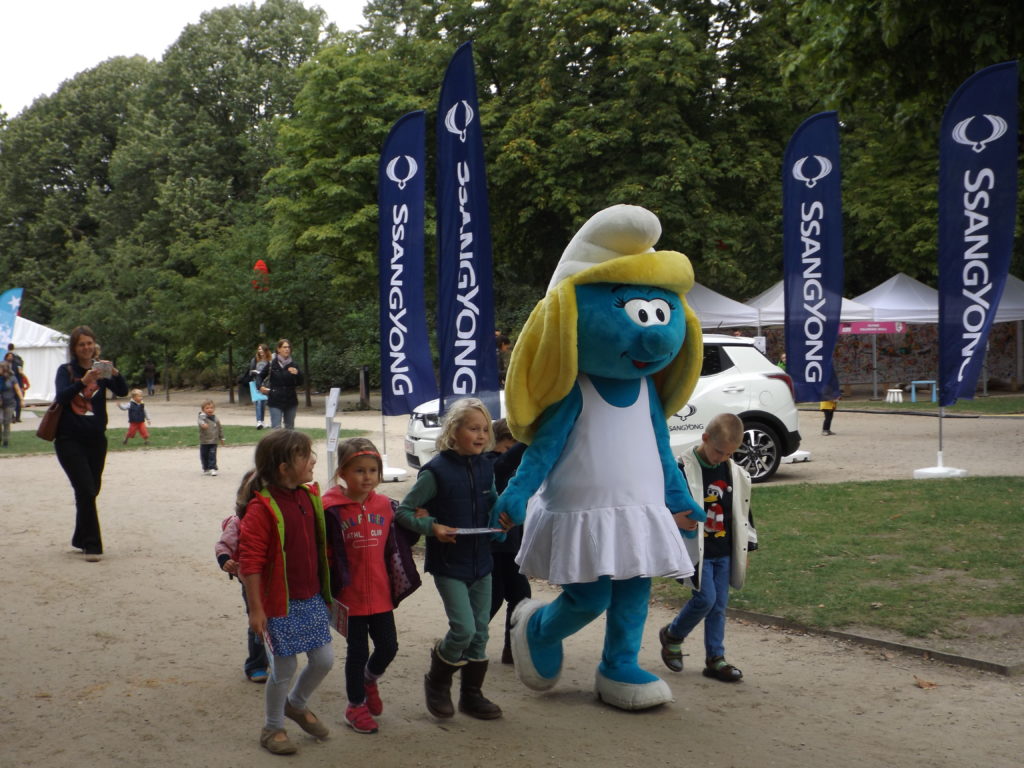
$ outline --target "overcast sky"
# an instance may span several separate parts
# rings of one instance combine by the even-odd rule
[[[4,0],[0,12],[0,110],[13,118],[39,96],[54,93],[63,81],[112,57],[140,54],[154,60],[161,59],[165,50],[178,38],[185,25],[198,22],[202,11],[234,4],[247,5],[245,1],[217,0]],[[354,29],[362,23],[363,0],[302,0],[307,7],[317,5],[325,10],[329,19],[342,29]]]

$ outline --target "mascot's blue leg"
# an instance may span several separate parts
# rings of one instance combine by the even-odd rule
[[[525,685],[536,690],[547,690],[554,686],[560,676],[563,656],[562,640],[578,631],[606,611],[612,597],[613,583],[608,577],[603,577],[596,582],[564,585],[562,595],[547,605],[535,600],[522,600],[513,614],[511,638],[513,655],[518,676]]]
[[[597,671],[595,688],[599,697],[608,704],[624,709],[643,709],[659,705],[673,700],[670,688],[663,680],[641,668],[637,662],[647,615],[651,582],[650,578],[634,578],[628,580],[614,581],[611,600],[607,613],[605,641],[602,659]]]

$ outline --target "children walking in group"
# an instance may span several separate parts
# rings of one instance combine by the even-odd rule
[[[400,600],[419,587],[420,581],[413,562],[408,532],[395,528],[393,501],[375,491],[383,476],[383,460],[372,442],[364,438],[353,438],[340,443],[337,450],[337,469],[333,479],[338,483],[323,495],[331,566],[331,591],[347,618],[346,634],[348,649],[345,665],[345,678],[348,703],[343,720],[357,733],[371,734],[379,731],[376,719],[384,711],[378,682],[397,653],[398,647],[394,611]],[[371,639],[374,645],[372,655],[368,646]],[[394,565],[393,555],[397,555],[398,565]]]
[[[129,440],[138,434],[143,438],[144,445],[148,445],[149,433],[147,427],[151,422],[145,407],[143,399],[143,391],[137,388],[130,391],[130,401],[127,405],[119,403],[118,407],[122,410],[127,410],[129,425],[127,432],[123,440],[123,444],[127,444]]]
[[[224,435],[222,425],[215,415],[215,405],[213,401],[208,399],[203,402],[198,416],[200,460],[203,474],[215,476],[218,474],[217,457],[217,444],[224,445]]]
[[[260,735],[260,744],[273,754],[292,754],[298,750],[284,729],[284,717],[292,719],[305,731],[320,740],[328,735],[328,728],[308,709],[308,700],[334,665],[328,608],[331,598],[325,520],[318,488],[312,481],[316,459],[309,436],[292,430],[275,430],[261,440],[255,450],[255,468],[241,493],[249,499],[241,522],[239,542],[239,570],[248,596],[250,629],[263,636],[270,655],[270,677],[266,685],[265,722]],[[300,653],[306,653],[308,662],[293,684]]]
[[[256,470],[251,470],[243,479],[236,496],[235,512],[222,522],[222,533],[215,546],[215,555],[220,569],[229,574],[229,579],[239,577],[239,564],[238,543],[241,520],[244,516],[250,496],[249,484]],[[257,683],[265,683],[268,677],[268,661],[262,636],[247,627],[248,653],[243,668],[248,680]],[[248,615],[248,602],[244,585],[242,584],[242,598]]]
[[[492,465],[482,454],[493,446],[491,419],[486,406],[476,398],[464,398],[452,404],[445,415],[437,445],[439,453],[422,468],[414,485],[397,509],[398,524],[427,537],[425,570],[432,574],[449,622],[449,632],[430,650],[430,668],[425,677],[426,707],[433,716],[446,719],[455,715],[450,690],[454,672],[461,670],[459,711],[482,720],[502,717],[501,708],[484,697],[481,689],[488,669],[487,646],[490,613],[492,558],[487,534],[459,533],[459,529],[486,529],[496,496]],[[426,507],[428,516],[417,518],[416,509]]]
[[[703,524],[688,520],[685,512],[674,515],[678,526],[685,530],[700,530],[701,535],[684,540],[697,569],[693,579],[692,596],[673,621],[659,631],[662,660],[670,670],[678,672],[683,670],[682,641],[704,620],[705,664],[702,675],[725,682],[739,682],[743,672],[726,661],[724,642],[726,615],[730,586],[739,589],[744,584],[748,552],[757,550],[757,536],[750,510],[751,484],[749,475],[730,458],[741,446],[744,430],[742,421],[735,414],[723,413],[712,418],[708,423],[700,444],[682,456],[680,463],[694,499],[703,498],[708,518]]]

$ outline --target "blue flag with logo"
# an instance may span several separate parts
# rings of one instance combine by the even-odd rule
[[[0,354],[6,352],[7,346],[13,339],[15,319],[19,312],[24,289],[19,287],[7,290],[0,295],[0,346],[3,350]]]
[[[939,405],[953,405],[958,398],[973,399],[993,319],[1004,289],[1013,246],[1017,193],[1018,133],[1018,64],[1014,61],[994,65],[974,74],[958,88],[944,111],[939,142],[939,223],[938,246],[939,288]]]
[[[492,252],[482,134],[480,124],[471,43],[465,43],[456,51],[449,64],[440,93],[437,120],[438,163],[437,178],[438,304],[438,333],[442,411],[458,398],[472,395],[482,399],[495,419],[499,417],[497,350],[494,335],[492,272]]]
[[[842,212],[840,180],[838,119],[834,111],[812,115],[798,127],[786,148],[783,165],[783,232],[786,371],[792,377],[797,403],[837,399],[839,387],[833,368],[833,353],[838,335],[844,279]]]
[[[419,404],[438,397],[427,331],[424,292],[425,112],[417,111],[406,114],[394,124],[383,146],[378,168],[379,228],[379,265],[382,410],[385,415],[408,414]]]

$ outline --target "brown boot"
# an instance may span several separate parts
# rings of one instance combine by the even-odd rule
[[[489,661],[485,660],[469,660],[463,668],[461,675],[461,692],[458,711],[479,719],[488,720],[500,718],[502,714],[501,708],[483,696],[481,688],[487,672]]]
[[[430,659],[431,663],[430,668],[424,679],[426,702],[427,710],[434,716],[438,718],[451,718],[455,714],[450,692],[452,679],[455,672],[461,665],[451,664],[440,658],[436,646],[431,650]]]

